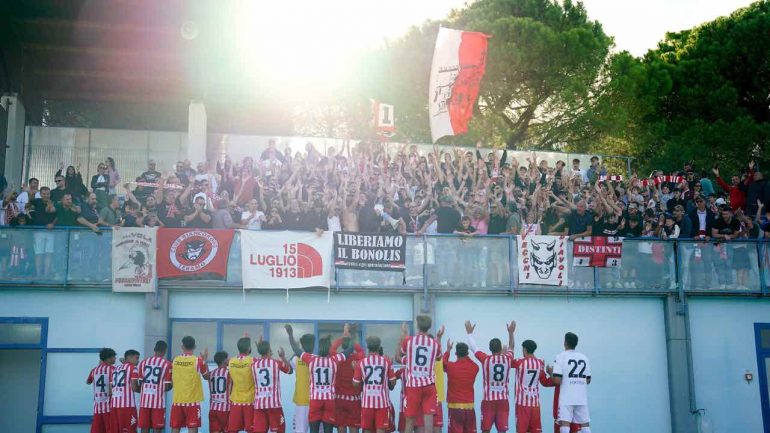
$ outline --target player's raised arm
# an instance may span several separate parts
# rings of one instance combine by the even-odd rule
[[[404,348],[406,341],[409,336],[409,328],[407,323],[403,321],[401,328],[401,336],[396,350],[395,357],[396,360],[401,360],[404,354]]]
[[[300,357],[303,351],[299,344],[295,339],[293,333],[293,329],[291,325],[287,324],[284,327],[287,333],[289,340],[290,345],[296,357]]]
[[[507,329],[509,338],[508,342],[508,346],[509,350],[514,351],[515,344],[515,340],[514,335],[516,328],[516,322],[517,321],[513,320],[508,324],[506,324]]]
[[[443,324],[438,330],[436,334],[438,346],[438,349],[436,355],[436,360],[442,359],[441,348],[441,341],[443,336],[445,332],[445,327]]]
[[[476,354],[479,350],[474,338],[472,334],[475,330],[475,324],[473,324],[467,319],[464,325],[467,335],[467,339],[468,345],[472,353]]]
[[[279,347],[277,351],[278,356],[282,362],[283,362],[284,366],[287,370],[284,371],[284,373],[289,374],[293,374],[294,371],[292,366],[288,359],[286,358],[286,354],[284,349],[283,347]]]

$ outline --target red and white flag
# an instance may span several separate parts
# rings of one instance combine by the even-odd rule
[[[206,273],[226,277],[229,254],[234,235],[234,230],[192,229],[168,228],[160,228],[158,232],[157,241],[158,253],[157,257],[158,278],[180,277]]]
[[[478,96],[481,80],[484,74],[487,54],[487,40],[489,36],[482,33],[456,30],[441,27],[439,31],[434,51],[429,84],[429,110],[431,131],[433,143],[443,136],[459,135],[467,132],[469,122],[473,114],[473,108]]]
[[[587,236],[578,238],[573,241],[573,266],[580,267],[617,267],[621,266],[622,249],[622,237],[602,236]]]

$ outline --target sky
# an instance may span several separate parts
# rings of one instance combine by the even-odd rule
[[[591,19],[601,21],[606,33],[614,37],[617,51],[626,50],[639,57],[657,46],[657,42],[663,39],[666,32],[683,30],[728,14],[736,9],[749,5],[753,1],[747,0],[582,0]],[[444,18],[451,9],[461,7],[466,0],[390,0],[384,14],[390,18],[390,24],[381,28],[390,36],[401,34],[411,25],[420,23],[428,19]],[[400,14],[390,13],[390,10],[400,10]]]

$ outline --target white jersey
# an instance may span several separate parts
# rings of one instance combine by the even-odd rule
[[[553,372],[554,376],[561,377],[561,381],[559,399],[559,406],[584,406],[588,404],[587,395],[587,390],[588,380],[591,376],[590,364],[588,358],[583,354],[574,350],[567,350],[557,355],[554,364]]]

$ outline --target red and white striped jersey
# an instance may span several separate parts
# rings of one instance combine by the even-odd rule
[[[109,390],[112,374],[114,370],[113,366],[105,363],[101,363],[90,371],[87,381],[93,385],[94,404],[93,413],[96,414],[109,413],[110,409],[110,401]]]
[[[353,382],[362,384],[361,403],[361,408],[386,408],[390,406],[389,393],[389,388],[388,384],[390,380],[396,378],[391,362],[383,356],[376,354],[370,354],[359,362],[354,372]]]
[[[509,371],[514,365],[514,357],[513,352],[509,351],[499,354],[489,355],[483,352],[477,351],[474,356],[482,363],[483,381],[483,401],[492,401],[509,400]]]
[[[303,352],[300,359],[304,362],[308,364],[310,375],[310,400],[335,400],[335,377],[338,363],[346,359],[345,355],[341,353],[331,355],[327,357],[323,357],[305,352]]]
[[[111,408],[125,408],[136,407],[136,401],[131,384],[133,380],[139,378],[136,366],[129,363],[125,363],[115,368],[112,373]]]
[[[171,362],[164,358],[159,356],[153,356],[140,361],[137,367],[140,384],[140,407],[145,408],[151,408],[164,409],[166,400],[165,395],[165,390],[166,384],[171,382],[171,370],[172,366]]]
[[[281,408],[280,372],[290,375],[291,369],[290,365],[285,363],[281,360],[277,360],[269,358],[254,358],[252,365],[255,389],[255,394],[254,409],[266,409]]]
[[[408,373],[408,377],[403,386],[410,387],[420,387],[430,385],[435,383],[435,370],[434,368],[435,360],[440,358],[442,354],[439,346],[436,340],[429,336],[418,334],[418,335],[407,337],[402,344],[402,351],[405,355],[405,368]]]
[[[539,396],[539,383],[544,383],[547,379],[544,370],[544,361],[531,356],[514,360],[514,368],[516,368],[516,389],[515,404],[528,407],[540,407]]]
[[[227,365],[224,367],[216,368],[210,372],[209,385],[210,395],[209,399],[210,403],[209,411],[218,411],[227,412],[230,410],[229,391],[229,382]]]

